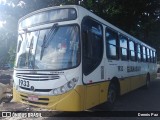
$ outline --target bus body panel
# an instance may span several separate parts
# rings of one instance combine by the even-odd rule
[[[74,89],[64,94],[55,96],[48,96],[38,95],[38,101],[32,101],[28,100],[28,97],[31,95],[35,95],[22,92],[18,92],[15,87],[14,89],[13,87],[13,100],[16,102],[21,102],[25,104],[28,104],[44,108],[56,110],[65,111],[82,111],[93,107],[99,104],[104,103],[107,99],[107,93],[108,93],[106,88],[109,86],[109,82],[102,82],[102,83],[87,85],[80,85],[78,86]]]
[[[86,90],[86,109],[91,108],[102,103],[106,102],[107,100],[108,91],[107,89],[109,85],[109,81],[105,81],[107,82],[102,82],[94,84],[89,85],[85,86],[87,87]]]
[[[149,63],[140,63],[121,61],[116,61],[106,60],[106,78],[107,80],[111,80],[115,77],[119,79],[120,87],[120,94],[122,95],[126,93],[136,89],[140,87],[145,85],[146,83],[146,79],[148,72],[150,75],[150,80],[154,80],[156,77],[156,72],[155,68],[156,65],[153,63],[149,65],[147,64]]]

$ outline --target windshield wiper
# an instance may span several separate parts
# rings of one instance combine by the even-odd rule
[[[41,60],[43,55],[46,42],[46,36],[45,34],[43,41],[41,48],[40,60]]]
[[[41,48],[40,61],[42,59],[44,51],[44,49],[48,47],[49,44],[52,39],[54,34],[56,33],[56,28],[57,30],[58,23],[55,23],[51,28],[47,35],[44,36],[43,42]]]

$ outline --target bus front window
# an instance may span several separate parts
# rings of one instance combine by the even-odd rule
[[[66,26],[60,26],[56,27],[53,31],[47,30],[41,30],[37,44],[35,60],[35,69],[53,69],[55,70],[66,69],[74,67],[78,65],[80,60],[80,55],[79,36],[79,30],[77,25],[68,25]],[[46,33],[50,32],[50,34],[48,34]]]

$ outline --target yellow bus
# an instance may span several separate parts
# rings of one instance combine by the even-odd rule
[[[148,87],[151,80],[155,79],[156,73],[156,50],[104,20],[82,7],[75,5],[67,5],[65,6],[61,6],[45,8],[31,13],[25,16],[19,20],[17,51],[16,60],[13,77],[14,78],[13,93],[14,101],[45,108],[62,111],[82,111],[106,102],[111,106],[113,105],[118,95],[122,95],[142,86]]]

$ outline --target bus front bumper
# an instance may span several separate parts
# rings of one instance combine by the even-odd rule
[[[64,94],[59,95],[55,96],[37,96],[37,98],[38,99],[30,100],[29,97],[32,96],[32,97],[37,95],[33,95],[17,91],[14,87],[13,90],[13,100],[16,102],[20,102],[22,103],[31,105],[47,109],[49,109],[61,111],[82,111],[84,110],[83,97],[84,99],[84,88],[82,86],[78,86],[78,87],[75,88],[77,89],[74,89]],[[80,93],[76,91],[81,91]]]

